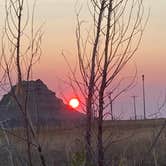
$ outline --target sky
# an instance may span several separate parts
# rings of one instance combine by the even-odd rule
[[[69,89],[64,86],[61,80],[66,78],[68,74],[68,69],[63,57],[61,54],[62,50],[67,56],[72,64],[74,63],[74,59],[76,51],[75,31],[76,23],[75,6],[76,0],[37,0],[36,11],[36,16],[35,14],[36,21],[35,23],[37,26],[44,23],[43,31],[44,35],[42,43],[42,56],[40,62],[36,66],[34,70],[34,79],[40,78],[47,84],[49,88],[57,93],[57,95],[61,97],[61,93],[62,91],[64,96],[70,97],[71,93]],[[139,49],[136,54],[132,62],[137,65],[138,73],[138,79],[136,87],[124,95],[114,103],[114,107],[120,112],[122,111],[126,113],[123,114],[133,115],[132,100],[131,96],[134,95],[138,96],[137,101],[137,110],[139,115],[142,115],[142,98],[141,79],[141,75],[144,74],[145,76],[146,98],[146,107],[148,114],[155,112],[158,108],[158,104],[162,101],[166,92],[166,48],[165,44],[166,40],[166,14],[165,10],[166,6],[166,0],[158,0],[156,5],[156,0],[144,0],[145,5],[145,9],[147,12],[150,8],[150,15],[148,23],[144,33],[142,42]],[[82,7],[81,17],[85,20],[89,20],[89,14],[87,10],[85,0],[79,0],[80,5],[82,3],[83,9]],[[0,31],[2,30],[4,23],[4,0],[0,0],[0,15],[2,16],[0,20]],[[166,109],[162,111],[166,116]],[[30,4],[32,3],[32,0],[29,0]]]

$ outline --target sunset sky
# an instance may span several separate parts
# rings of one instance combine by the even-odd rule
[[[59,97],[60,95],[59,87],[61,84],[61,91],[63,91],[64,95],[69,96],[70,90],[65,88],[62,84],[60,78],[65,79],[68,73],[66,65],[64,59],[61,55],[62,50],[64,51],[72,63],[74,63],[74,56],[76,52],[75,29],[76,22],[75,9],[75,4],[76,0],[37,0],[36,13],[36,24],[39,25],[44,23],[43,32],[44,30],[44,36],[42,46],[43,53],[41,59],[39,63],[35,68],[34,73],[34,79],[40,78],[47,84],[49,88],[56,92]],[[133,64],[136,64],[138,69],[138,79],[137,86],[133,89],[125,94],[122,98],[117,101],[116,106],[119,110],[127,110],[128,114],[132,112],[132,100],[130,96],[134,95],[138,95],[137,108],[140,115],[142,107],[141,74],[145,75],[146,90],[147,112],[155,112],[159,103],[163,99],[166,92],[166,0],[144,0],[146,12],[150,9],[150,15],[148,23],[145,31],[143,36],[143,40],[139,49],[136,55],[133,60]],[[89,14],[86,5],[85,0],[81,0],[83,5],[81,16],[83,19],[88,21]],[[4,0],[0,0],[0,15],[4,17]],[[4,19],[5,18],[1,17],[0,24],[0,32],[4,24]]]

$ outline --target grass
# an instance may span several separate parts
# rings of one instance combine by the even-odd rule
[[[148,166],[165,166],[166,162],[166,150],[165,152],[166,144],[166,130],[164,130],[159,139],[159,140],[151,153],[147,153],[158,131],[164,120],[160,120],[130,121],[105,121],[104,126],[104,137],[105,159],[106,166],[122,166],[136,166],[140,165],[142,159],[145,159],[143,165]],[[50,127],[42,128],[39,137],[39,142],[41,143],[48,166],[72,166],[72,162],[73,156],[79,160],[78,156],[80,155],[82,159],[84,157],[82,156],[84,149],[84,127],[71,125],[63,125],[56,127]],[[13,155],[13,159],[16,165],[22,165],[19,163],[26,163],[26,159],[25,142],[22,141],[14,136],[8,135],[10,139],[10,145],[7,144],[4,138],[4,135],[1,131],[0,135],[0,139],[1,143],[0,148],[0,166],[10,166],[9,151],[11,151]],[[37,151],[33,147],[33,160],[36,166],[40,165],[39,158]],[[15,134],[23,137],[23,129],[19,128],[11,131]],[[93,140],[94,146],[96,141],[96,126],[94,123],[93,130]],[[94,147],[94,155],[97,155],[95,145]]]

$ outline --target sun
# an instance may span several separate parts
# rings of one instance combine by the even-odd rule
[[[70,98],[69,105],[73,108],[77,108],[79,105],[80,104],[78,99],[76,98],[72,98],[71,100]]]

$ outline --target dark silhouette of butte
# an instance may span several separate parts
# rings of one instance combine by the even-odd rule
[[[35,81],[24,81],[22,82],[23,86],[23,88],[26,92],[26,88],[28,87],[28,96],[27,109],[32,120],[35,125],[41,125],[43,126],[48,125],[52,125],[61,124],[69,122],[78,122],[82,121],[85,117],[85,115],[75,110],[64,104],[62,100],[56,96],[55,92],[49,91],[48,87],[39,79]],[[20,110],[12,94],[12,90],[10,90],[10,92],[3,96],[2,100],[0,102],[0,121],[4,121],[6,126],[11,127],[18,127],[24,125],[24,118],[23,114]],[[16,93],[17,97],[17,98],[22,99],[25,95],[21,94],[17,95],[17,93]],[[16,92],[19,86],[16,85],[11,88]]]

